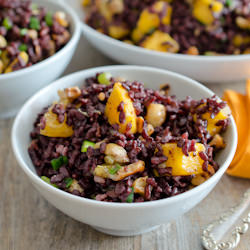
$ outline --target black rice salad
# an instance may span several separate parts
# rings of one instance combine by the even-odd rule
[[[34,129],[31,133],[31,143],[28,150],[30,156],[39,176],[46,182],[58,188],[75,195],[100,201],[117,202],[141,202],[162,199],[180,194],[204,182],[218,170],[219,166],[214,160],[217,152],[226,146],[221,134],[228,126],[230,112],[226,103],[221,101],[215,96],[206,99],[194,100],[190,97],[180,101],[174,96],[169,96],[169,85],[164,83],[159,91],[145,88],[143,84],[137,81],[132,82],[119,78],[112,77],[110,73],[104,72],[87,79],[82,88],[76,87],[67,88],[58,92],[60,99],[41,111],[34,124]]]
[[[97,30],[116,39],[148,49],[172,53],[179,53],[191,55],[227,55],[250,54],[250,0],[146,0],[82,0],[87,12],[86,23]]]
[[[65,45],[70,40],[69,24],[65,12],[59,11],[53,13],[38,5],[30,1],[18,0],[0,0],[0,74],[13,72],[30,66],[43,60],[53,55]]]

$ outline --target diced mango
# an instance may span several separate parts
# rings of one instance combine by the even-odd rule
[[[249,30],[250,28],[250,18],[246,18],[239,16],[236,18],[236,23],[239,28]]]
[[[206,4],[202,1],[197,0],[194,4],[193,13],[193,15],[197,20],[206,25],[209,25],[213,23],[214,19],[211,9],[209,8],[209,4]]]
[[[0,60],[0,75],[3,71],[4,67],[4,65],[1,59]]]
[[[244,50],[243,54],[250,54],[250,48],[246,48],[248,49]]]
[[[148,37],[142,42],[141,46],[147,49],[165,52],[177,53],[179,49],[179,45],[169,34],[156,30],[153,34]]]
[[[7,50],[4,50],[1,54],[1,59],[3,62],[4,68],[5,68],[9,65],[10,61],[10,59],[9,59]]]
[[[239,47],[246,44],[250,44],[250,36],[244,37],[242,35],[238,34],[234,36],[233,40],[233,44],[238,47]]]
[[[137,43],[138,42],[144,37],[144,33],[142,31],[137,28],[135,28],[132,32],[131,37],[133,41]]]
[[[110,25],[109,28],[109,35],[114,38],[117,39],[121,39],[129,34],[129,29],[123,26]]]
[[[191,152],[190,151],[189,156],[184,155],[183,151],[182,153],[182,148],[178,148],[177,143],[167,143],[163,145],[162,146],[163,152],[166,157],[168,157],[167,161],[166,162],[166,167],[171,167],[172,169],[172,175],[175,176],[184,176],[188,175],[199,174],[203,172],[202,167],[204,161],[200,158],[199,153],[200,152],[205,151],[205,147],[204,145],[200,143],[196,143],[195,146],[196,151],[195,152]]]
[[[92,0],[82,0],[82,4],[83,6],[87,6],[90,5],[91,1]]]
[[[160,23],[162,21],[163,24],[168,25],[170,24],[171,20],[172,8],[166,2],[162,1],[158,1],[150,7],[156,11],[152,13],[149,9],[149,8],[144,9],[141,14],[138,21],[137,26],[137,27],[142,33],[146,34],[151,31],[151,30],[156,28],[159,27]],[[165,10],[165,12],[161,20],[160,21],[160,17],[159,13],[162,13],[163,10]]]
[[[143,196],[144,196],[145,192],[146,183],[148,176],[144,176],[146,177],[140,177],[135,180],[132,185],[132,186],[134,189],[134,193],[137,193]]]
[[[221,120],[224,120],[228,118],[231,112],[228,106],[227,106],[219,112],[214,118],[211,118],[211,114],[209,112],[205,113],[202,115],[202,119],[207,120],[207,130],[211,136],[212,136],[219,133],[221,130],[221,126],[216,126],[216,123]]]
[[[218,1],[213,1],[211,4],[211,8],[213,12],[218,13],[222,11],[223,9],[223,3],[222,3]]]
[[[137,26],[140,31],[144,34],[148,33],[150,30],[154,29],[159,26],[160,22],[160,19],[158,15],[154,13],[150,13],[146,8],[145,10],[143,10],[138,21],[138,22]]]
[[[72,136],[74,132],[72,127],[67,125],[66,123],[67,117],[65,117],[64,122],[60,124],[57,118],[57,115],[52,112],[52,106],[45,115],[45,118],[46,124],[45,128],[40,130],[40,134],[49,137],[68,137]],[[66,116],[66,114],[64,115]]]
[[[216,0],[194,0],[193,5],[193,15],[197,20],[206,25],[209,25],[213,23],[214,19],[213,13],[215,13],[217,14],[222,12],[224,5],[220,1]]]
[[[136,162],[126,166],[122,166],[115,174],[112,174],[111,171],[115,166],[113,165],[99,165],[95,168],[94,173],[95,176],[99,176],[99,177],[112,179],[114,181],[119,181],[127,177],[136,173],[144,171],[145,167],[145,163],[142,161],[140,160]]]
[[[136,133],[137,129],[137,125],[136,122],[137,118],[134,107],[133,108],[133,103],[131,99],[128,94],[128,90],[124,89],[121,83],[117,82],[118,83],[115,83],[112,91],[109,98],[108,99],[105,110],[105,115],[107,116],[108,120],[111,125],[116,124],[120,125],[119,126],[119,132],[122,133],[128,132],[129,133]],[[120,123],[119,118],[120,113],[118,110],[119,105],[123,102],[124,106],[124,109],[125,119],[124,123]],[[131,126],[131,127],[128,131],[127,126]]]

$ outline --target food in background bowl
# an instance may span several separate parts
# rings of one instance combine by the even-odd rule
[[[7,0],[3,1],[0,1],[0,73],[8,73],[28,67],[45,59],[53,55],[65,45],[69,40],[71,36],[69,30],[69,21],[66,15],[63,11],[58,11],[53,13],[37,4],[22,0]]]
[[[182,193],[202,183],[216,172],[219,167],[214,158],[217,152],[226,147],[221,134],[228,126],[230,113],[225,102],[220,101],[216,96],[196,101],[189,97],[179,102],[175,96],[168,95],[169,84],[163,84],[159,91],[145,88],[143,84],[137,81],[132,82],[119,78],[114,78],[107,71],[86,79],[86,84],[82,88],[76,87],[67,88],[58,92],[60,99],[49,106],[44,108],[37,118],[31,135],[32,141],[28,150],[30,156],[39,176],[48,183],[54,186],[72,194],[101,201],[118,202],[141,202],[166,198]]]
[[[224,0],[173,0],[161,1],[155,0],[149,1],[145,0],[139,1],[113,0],[84,0],[83,4],[86,8],[87,12],[86,23],[95,29],[116,39],[148,49],[165,52],[176,53],[180,53],[192,55],[208,55],[231,54],[249,54],[250,50],[250,4],[249,0],[236,0],[232,1]]]

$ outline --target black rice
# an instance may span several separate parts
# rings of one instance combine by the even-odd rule
[[[182,193],[190,189],[193,176],[172,176],[172,167],[162,168],[161,165],[168,159],[163,154],[161,145],[170,142],[176,142],[186,156],[195,151],[195,143],[200,142],[205,146],[206,150],[198,155],[204,160],[203,167],[204,172],[210,173],[208,168],[209,164],[216,171],[219,165],[214,161],[215,151],[208,145],[211,138],[207,130],[207,123],[200,117],[204,113],[216,114],[225,106],[224,102],[218,104],[216,97],[195,101],[190,96],[180,102],[175,96],[161,95],[158,91],[144,88],[143,84],[137,81],[131,82],[123,80],[122,85],[129,92],[139,116],[145,117],[147,108],[150,102],[162,104],[167,108],[167,117],[162,126],[156,127],[153,134],[149,135],[146,129],[147,122],[145,121],[142,133],[130,134],[126,132],[123,134],[118,131],[119,125],[110,125],[104,113],[106,101],[98,100],[99,93],[104,93],[106,97],[110,96],[115,79],[111,79],[111,84],[107,86],[98,83],[97,76],[86,79],[86,83],[81,89],[81,95],[64,108],[57,104],[53,107],[52,112],[57,115],[59,123],[67,116],[66,123],[73,127],[74,134],[70,137],[65,138],[47,137],[40,134],[40,129],[44,129],[45,125],[44,116],[48,109],[47,107],[37,116],[31,136],[32,141],[28,150],[30,156],[39,176],[46,176],[61,189],[76,195],[97,200],[112,202],[126,202],[132,191],[132,184],[136,178],[148,176],[145,188],[145,195],[134,194],[134,202],[139,202],[162,199]],[[145,161],[145,168],[143,172],[134,174],[118,182],[93,175],[93,172],[97,165],[104,163],[105,149],[108,143],[114,143],[121,146],[126,150],[130,163],[140,160]],[[61,156],[67,156],[68,162],[56,170],[52,168],[50,161]],[[66,186],[65,182],[67,178],[76,179],[82,190],[76,189],[69,190]],[[96,143],[100,142],[100,148],[88,147],[86,152],[81,152],[82,143],[85,139]],[[217,123],[225,129],[229,123],[227,119]],[[123,111],[123,103],[118,110]],[[196,121],[194,115],[198,116]],[[154,174],[156,169],[158,175]]]

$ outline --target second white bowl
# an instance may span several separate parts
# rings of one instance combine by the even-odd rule
[[[195,56],[180,54],[173,54],[148,50],[134,45],[130,45],[102,34],[84,23],[85,15],[83,8],[81,4],[82,0],[71,0],[71,4],[81,20],[82,30],[85,36],[90,42],[95,47],[107,56],[121,63],[152,66],[169,70],[183,74],[204,83],[222,83],[243,80],[250,77],[250,55],[211,56]]]

